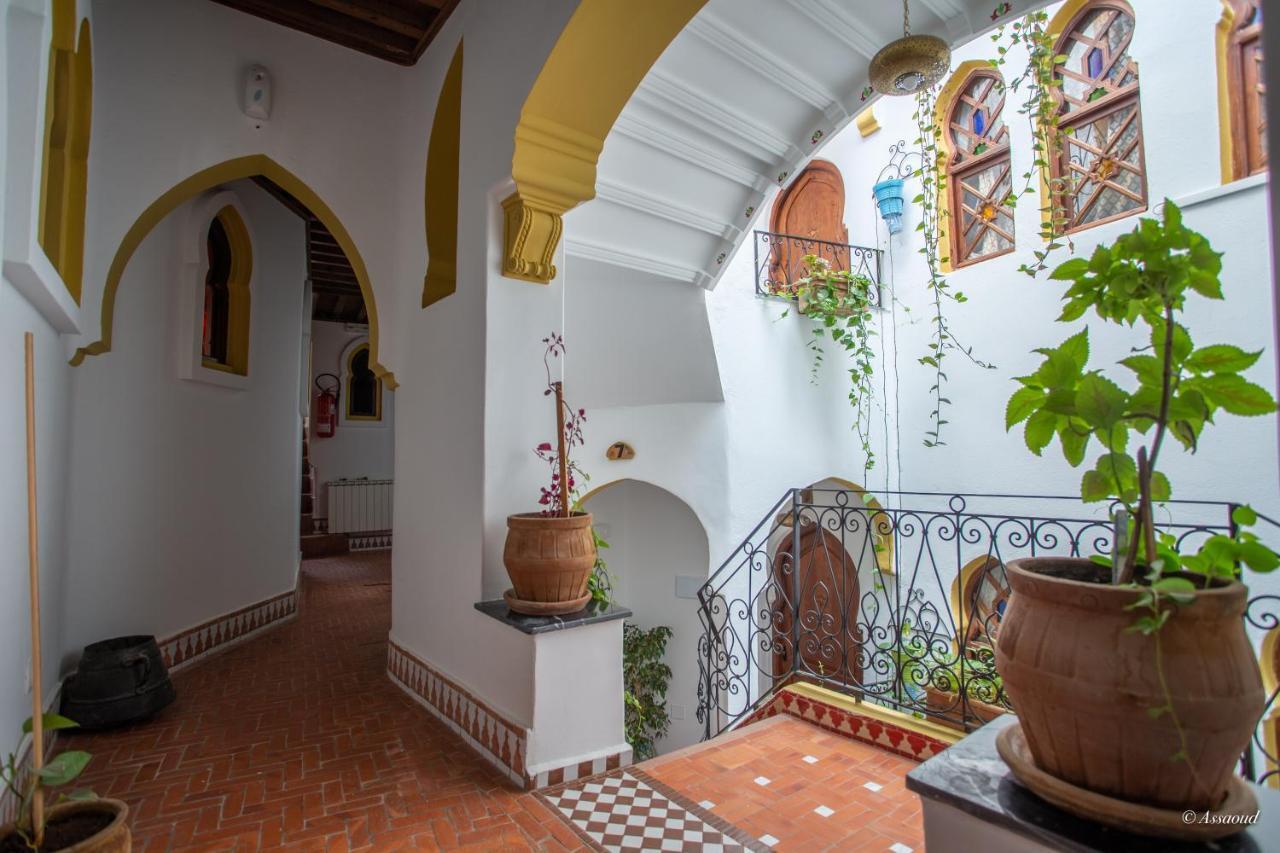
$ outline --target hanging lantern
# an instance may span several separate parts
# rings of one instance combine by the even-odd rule
[[[910,26],[908,0],[903,0],[904,35],[881,49],[871,60],[869,71],[871,85],[878,93],[891,96],[911,95],[938,82],[950,68],[950,50],[946,42],[937,37],[929,35],[910,35]]]
[[[896,234],[902,231],[902,218],[904,206],[904,181],[898,178],[879,181],[873,187],[873,193],[881,216],[887,227],[890,234]]]

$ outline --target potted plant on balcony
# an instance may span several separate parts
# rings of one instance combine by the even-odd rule
[[[504,563],[513,586],[503,597],[512,611],[528,615],[562,615],[582,610],[592,598],[589,582],[597,562],[597,551],[591,513],[573,509],[575,484],[585,476],[570,459],[569,448],[583,444],[582,424],[585,419],[585,411],[573,409],[564,401],[563,382],[551,378],[551,361],[564,354],[564,337],[554,332],[543,339],[547,386],[543,394],[553,398],[555,403],[557,438],[554,449],[550,441],[539,445],[534,452],[552,468],[550,485],[541,489],[541,511],[515,514],[508,516],[508,533],[504,549]]]
[[[1264,708],[1259,669],[1242,621],[1247,595],[1238,567],[1271,572],[1280,560],[1247,529],[1257,518],[1248,507],[1236,507],[1230,535],[1212,535],[1194,552],[1155,526],[1152,504],[1171,498],[1171,482],[1157,467],[1165,447],[1175,441],[1193,452],[1216,414],[1266,415],[1277,407],[1269,392],[1240,375],[1262,355],[1225,343],[1196,348],[1180,319],[1190,296],[1222,300],[1220,256],[1203,236],[1185,226],[1178,206],[1165,200],[1162,219],[1143,218],[1134,230],[1085,258],[1071,259],[1057,267],[1050,278],[1069,283],[1059,322],[1074,322],[1091,309],[1106,322],[1149,329],[1145,345],[1119,362],[1134,375],[1128,391],[1098,370],[1090,370],[1088,328],[1056,347],[1037,350],[1045,360],[1008,401],[1007,429],[1024,422],[1026,446],[1038,456],[1057,436],[1067,462],[1078,467],[1095,439],[1104,451],[1082,478],[1081,497],[1088,502],[1110,501],[1125,510],[1118,523],[1115,560],[1040,558],[1012,561],[1006,568],[1012,591],[996,642],[996,665],[1020,724],[1001,737],[1002,753],[1021,780],[1042,796],[1078,813],[1151,833],[1185,837],[1229,834],[1242,826],[1181,821],[1183,810],[1248,810],[1252,794],[1232,773]],[[1018,771],[1020,736],[1035,765]]]

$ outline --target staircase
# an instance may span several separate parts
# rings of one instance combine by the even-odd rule
[[[318,532],[315,515],[317,490],[315,471],[309,460],[309,440],[306,426],[304,425],[302,439],[302,457],[300,535],[300,547],[302,560],[346,554],[349,550],[347,537],[341,534],[330,534],[326,532]]]

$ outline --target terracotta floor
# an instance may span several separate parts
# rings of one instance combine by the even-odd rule
[[[99,794],[125,799],[131,807],[135,850],[409,850],[416,849],[541,850],[585,849],[581,836],[539,797],[516,791],[447,729],[393,686],[385,675],[385,645],[390,619],[390,557],[385,553],[305,561],[299,619],[175,676],[179,700],[149,723],[104,734],[75,736],[59,744],[88,750],[95,756],[82,782]],[[772,720],[698,750],[661,758],[642,766],[651,776],[712,814],[781,849],[922,850],[918,799],[903,790],[901,777],[911,762],[788,718]],[[824,805],[833,811],[827,818],[813,810]]]

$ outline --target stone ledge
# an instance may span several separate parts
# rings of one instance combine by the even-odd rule
[[[602,605],[592,602],[579,612],[560,616],[528,616],[513,612],[502,599],[480,601],[474,604],[476,610],[526,634],[534,635],[616,620],[629,618],[633,614],[630,609],[617,604]]]

